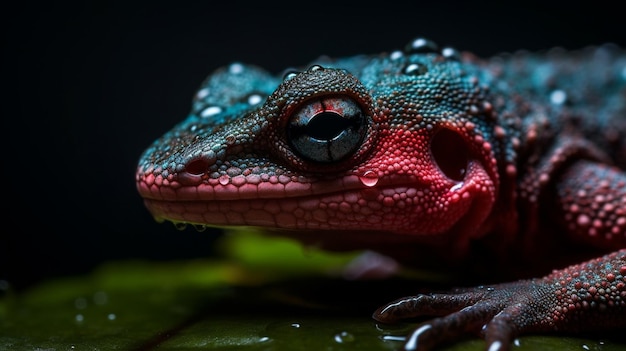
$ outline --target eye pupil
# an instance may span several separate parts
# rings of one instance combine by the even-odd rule
[[[331,140],[341,134],[345,129],[349,127],[350,123],[348,119],[342,117],[338,114],[333,112],[323,112],[314,116],[309,122],[306,127],[306,133],[313,138],[320,140]]]

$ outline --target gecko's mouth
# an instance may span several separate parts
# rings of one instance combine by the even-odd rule
[[[138,188],[148,209],[158,222],[168,220],[181,227],[188,223],[201,230],[205,227],[247,226],[288,230],[321,230],[325,231],[342,230],[382,230],[411,233],[435,231],[427,227],[445,217],[445,212],[424,211],[422,207],[427,187],[413,176],[392,175],[387,178],[381,178],[349,176],[337,181],[306,183],[263,183],[254,187],[243,185],[238,187],[232,183],[201,187],[150,186],[145,182],[138,182]],[[471,201],[461,201],[458,208],[461,215],[471,205]],[[450,184],[449,193],[462,191],[463,183]],[[415,227],[417,222],[420,227],[418,231]]]

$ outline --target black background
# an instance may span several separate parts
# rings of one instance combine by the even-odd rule
[[[440,44],[486,56],[506,51],[546,49],[557,45],[570,49],[607,42],[626,44],[623,13],[614,5],[600,1],[576,3],[506,2],[502,4],[440,1],[381,2],[368,6],[362,1],[352,6],[322,2],[292,3],[291,8],[269,4],[253,6],[233,1],[223,4],[136,3],[130,1],[126,4],[90,2],[61,5],[30,3],[3,9],[2,52],[2,119],[3,123],[2,212],[3,217],[0,244],[0,278],[22,289],[46,278],[87,273],[106,260],[129,259],[167,260],[211,256],[215,232],[176,231],[171,224],[157,224],[143,206],[134,186],[134,172],[138,157],[147,145],[187,115],[194,90],[213,69],[236,60],[260,65],[277,74],[285,67],[303,65],[321,55],[342,56],[400,49],[415,36],[429,37]]]

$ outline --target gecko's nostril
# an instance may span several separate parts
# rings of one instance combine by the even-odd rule
[[[207,172],[209,165],[209,161],[203,158],[198,158],[200,159],[195,159],[187,163],[185,167],[185,172],[191,175],[201,175]]]

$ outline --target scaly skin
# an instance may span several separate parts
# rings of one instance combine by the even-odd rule
[[[572,52],[553,50],[548,53],[505,55],[486,60],[450,49],[438,50],[433,43],[419,38],[402,51],[334,60],[321,59],[307,69],[277,78],[254,66],[235,64],[218,70],[205,81],[195,97],[190,116],[151,145],[141,157],[136,176],[138,190],[155,219],[205,226],[253,226],[335,250],[372,248],[401,262],[436,269],[449,269],[458,275],[513,282],[403,298],[381,307],[373,314],[376,321],[391,322],[422,315],[440,317],[418,326],[405,345],[407,349],[426,350],[469,333],[482,334],[490,350],[507,349],[515,336],[532,332],[600,330],[626,328],[626,53],[611,45]]]

